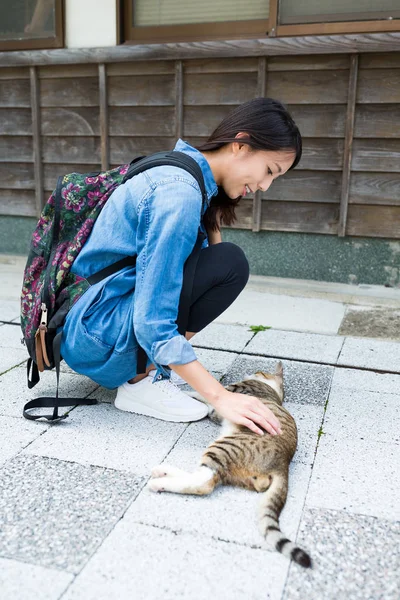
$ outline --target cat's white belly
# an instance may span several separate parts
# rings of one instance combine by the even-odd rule
[[[226,419],[223,419],[219,436],[218,440],[224,437],[229,436],[237,432],[238,430],[237,426],[233,423]]]

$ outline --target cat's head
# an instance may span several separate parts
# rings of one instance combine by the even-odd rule
[[[246,376],[244,380],[255,380],[260,381],[264,383],[269,386],[276,391],[282,403],[284,397],[283,374],[283,364],[279,361],[276,366],[275,373],[271,374],[263,371],[258,371],[250,376]]]

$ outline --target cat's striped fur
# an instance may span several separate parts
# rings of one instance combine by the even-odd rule
[[[282,434],[273,436],[266,432],[263,436],[254,433],[246,427],[232,424],[224,419],[220,437],[207,448],[203,455],[200,467],[195,473],[188,473],[165,464],[153,469],[149,487],[154,491],[168,491],[177,493],[202,495],[211,493],[217,485],[232,485],[254,490],[263,494],[259,510],[259,523],[262,534],[275,549],[304,567],[311,567],[311,560],[308,554],[284,536],[279,528],[279,517],[287,499],[289,465],[297,448],[297,430],[295,421],[288,411],[282,407],[284,393],[282,364],[278,363],[274,376],[260,371],[242,381],[226,387],[229,391],[256,396],[271,409],[280,422]],[[221,421],[214,410],[210,416],[213,420]]]

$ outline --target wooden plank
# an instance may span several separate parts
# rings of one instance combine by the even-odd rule
[[[0,107],[24,108],[25,107],[30,108],[30,80],[18,79],[16,80],[3,81],[0,87]]]
[[[43,147],[42,151],[43,161],[49,163],[85,163],[92,164],[97,161],[100,163],[101,159],[100,146],[100,137],[43,137]]]
[[[98,78],[94,77],[85,78],[45,79],[41,80],[41,107],[53,107],[88,106],[97,107],[99,104]]]
[[[114,136],[110,138],[111,165],[125,164],[137,156],[146,155],[159,151],[168,150],[173,150],[175,143],[175,137],[157,137],[153,136],[143,137],[132,137],[128,136],[124,137]]]
[[[148,75],[162,75],[168,74],[173,75],[175,71],[174,65],[174,61],[158,60],[152,61],[134,61],[126,63],[111,63],[108,65],[107,72],[109,76]]]
[[[340,207],[338,231],[338,235],[342,237],[346,235],[346,229],[348,206],[352,154],[354,131],[355,109],[358,75],[358,55],[352,55],[350,61],[350,71],[348,97],[347,113],[346,118],[346,128],[344,148],[343,161],[342,188],[341,194]]]
[[[185,106],[184,113],[183,136],[195,136],[208,137],[225,117],[236,107],[234,106]]]
[[[377,206],[351,205],[349,208],[347,229],[348,235],[374,237],[393,238],[400,239],[400,206]]]
[[[360,69],[359,74],[359,80],[357,98],[358,103],[400,103],[400,69]]]
[[[305,76],[303,72],[292,71],[270,72],[268,80],[268,92],[271,97],[278,98],[287,104],[328,104],[347,103],[348,74],[346,70],[340,70],[336,71],[311,71]]]
[[[185,73],[216,73],[239,72],[258,72],[258,59],[238,56],[234,58],[216,59],[196,59],[184,61],[184,69]]]
[[[33,141],[31,136],[0,136],[0,162],[33,162]]]
[[[178,60],[175,64],[175,112],[174,116],[175,126],[175,138],[178,139],[182,138],[183,126],[183,65],[182,61]],[[169,135],[166,131],[164,135]]]
[[[256,232],[260,231],[261,225],[262,197],[261,191],[257,190],[253,197],[252,231]],[[258,65],[258,78],[257,82],[258,90],[258,97],[266,97],[267,73],[267,61],[266,57],[260,57]]]
[[[31,110],[28,108],[0,108],[0,135],[23,135],[30,134],[32,125],[31,116]]]
[[[124,106],[120,107],[113,106],[109,108],[109,129],[110,135],[125,136],[176,136],[175,123],[175,108],[167,106],[131,107]]]
[[[391,205],[400,206],[400,173],[362,173],[353,172],[351,178],[349,204]]]
[[[303,152],[301,160],[299,164],[299,169],[324,170],[341,170],[343,163],[343,140],[335,139],[327,139],[303,138]]]
[[[93,64],[82,64],[78,65],[74,65],[71,69],[71,66],[59,65],[49,65],[43,66],[38,69],[40,79],[61,79],[66,78],[70,79],[72,77],[76,78],[85,77],[89,77],[96,78],[98,71],[98,67]]]
[[[35,189],[34,168],[32,163],[12,163],[0,162],[0,188],[5,189],[28,189],[33,190]]]
[[[99,97],[100,119],[101,154],[101,162],[102,170],[107,171],[109,168],[109,129],[108,106],[108,100],[107,79],[106,68],[105,64],[99,64],[98,68],[99,82]]]
[[[381,104],[365,105],[357,105],[355,120],[355,137],[360,138],[399,138],[399,128],[393,125],[400,123],[400,104]]]
[[[292,171],[287,172],[283,177],[279,177],[262,196],[264,199],[300,202],[340,203],[341,183],[341,175],[340,171],[325,171],[301,170],[297,168]]]
[[[310,105],[297,105],[287,105],[291,115],[296,123],[303,137],[343,138],[345,133],[346,105],[342,104]]]
[[[36,212],[38,217],[40,216],[43,206],[43,180],[42,157],[40,107],[39,103],[40,99],[40,91],[37,68],[33,66],[30,70],[31,103],[32,119],[33,154],[34,162],[35,195],[36,205]]]
[[[400,172],[400,139],[393,140],[387,139],[366,140],[360,139],[355,139],[353,145],[353,151],[352,170],[357,171],[388,172]]]
[[[262,210],[262,221],[261,226],[262,230],[283,231],[293,231],[311,233],[316,233],[333,234],[337,233],[337,227],[339,208],[337,204],[298,203],[288,202],[263,201]]]
[[[185,72],[184,83],[184,105],[236,105],[252,99],[256,95],[257,89],[257,73],[251,73],[187,74]]]
[[[63,164],[58,163],[54,164],[45,163],[43,167],[44,179],[44,186],[45,190],[50,191],[55,189],[57,182],[59,176],[71,173],[92,173],[101,171],[101,167],[100,163],[86,164],[79,163]]]
[[[11,80],[24,79],[29,80],[30,76],[29,72],[29,68],[25,67],[16,67],[12,68],[0,68],[0,80]]]
[[[41,112],[41,133],[45,136],[85,136],[100,135],[100,130],[99,115],[97,111],[87,107],[58,107],[56,108],[44,108]]]
[[[34,190],[24,190],[4,189],[0,189],[0,216],[26,216],[37,217],[36,208],[35,194]]]
[[[322,70],[344,70],[349,69],[349,55],[333,55],[287,56],[271,56],[268,62],[268,71],[294,71],[301,70],[305,71]]]
[[[374,53],[368,53],[360,55],[360,59],[359,66],[360,69],[385,69],[400,68],[400,56],[399,52],[383,52],[378,54]]]
[[[273,37],[265,37],[256,39],[219,40],[192,42],[174,42],[154,44],[124,44],[119,46],[99,48],[36,50],[5,52],[0,53],[0,67],[6,67],[55,64],[68,64],[122,62],[153,60],[167,60],[248,56],[255,57],[262,56],[328,54],[337,53],[342,54],[360,52],[392,52],[400,50],[400,33],[396,32],[378,33],[341,34],[324,36],[318,35],[304,35],[287,38]]]
[[[253,202],[251,198],[243,198],[238,205],[235,210],[235,212],[237,219],[231,227],[235,229],[247,229],[251,230],[253,221]]]
[[[140,76],[121,76],[109,77],[109,106],[169,106],[175,104],[175,92],[174,77],[169,75],[155,75],[148,78]]]

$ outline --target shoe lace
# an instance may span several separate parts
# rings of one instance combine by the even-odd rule
[[[169,396],[171,397],[176,396],[177,392],[180,396],[181,392],[179,388],[174,382],[169,379],[160,379],[153,383]]]

